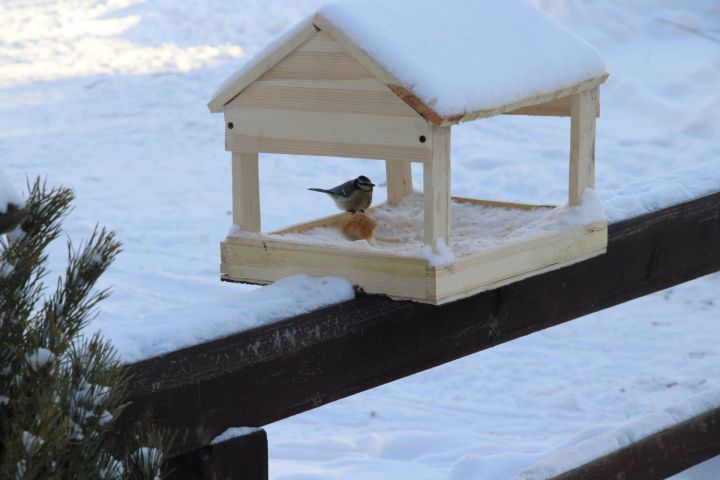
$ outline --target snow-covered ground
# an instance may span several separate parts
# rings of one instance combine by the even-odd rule
[[[208,113],[205,104],[222,81],[265,44],[319,7],[323,0],[130,0],[45,2],[40,0],[4,3],[0,17],[0,163],[12,182],[20,188],[28,176],[45,175],[50,183],[71,186],[77,191],[76,207],[64,227],[75,240],[87,235],[97,222],[116,230],[126,250],[102,281],[115,291],[90,329],[104,329],[128,361],[293,313],[294,298],[316,297],[297,308],[308,308],[350,295],[343,281],[296,280],[275,291],[218,282],[219,242],[230,229],[230,161],[223,149],[223,119]],[[573,444],[661,410],[719,385],[720,275],[713,275],[498,347],[269,426],[272,478],[285,480],[345,478],[504,479]],[[715,0],[534,0],[536,4],[597,47],[606,59],[611,77],[602,90],[602,115],[597,128],[597,188],[611,222],[720,189],[720,4]],[[512,117],[473,122],[457,127],[453,146],[453,191],[455,195],[536,203],[562,203],[567,195],[568,119]],[[305,188],[311,186],[329,187],[362,173],[382,184],[384,165],[375,161],[341,162],[267,155],[261,163],[263,223],[268,230],[334,213],[332,203]],[[720,461],[715,460],[682,474],[679,478],[711,480],[720,477]],[[57,272],[65,261],[63,242],[57,242],[51,262]],[[204,322],[222,312],[215,331]],[[385,199],[382,187],[374,200]],[[414,182],[422,186],[419,169]]]

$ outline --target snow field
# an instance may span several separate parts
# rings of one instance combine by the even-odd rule
[[[63,3],[27,2],[4,5],[0,26],[0,165],[17,191],[38,174],[77,190],[77,206],[65,224],[65,233],[77,240],[89,234],[97,221],[117,231],[125,250],[101,282],[115,291],[89,330],[102,329],[116,344],[128,362],[313,307],[297,304],[292,289],[261,289],[218,282],[219,243],[230,227],[230,156],[223,149],[223,121],[207,112],[205,104],[222,81],[267,43],[321,6],[321,0],[191,0],[180,4],[171,0],[75,0]],[[720,277],[716,274],[498,347],[269,426],[271,477],[277,480],[358,478],[469,479],[511,478],[530,465],[580,441],[664,409],[717,385]],[[693,31],[719,38],[720,8],[714,0],[609,1],[535,0],[535,4],[600,50],[612,75],[602,89],[597,145],[597,191],[611,222],[720,190],[720,60],[717,43]],[[568,119],[498,117],[458,126],[454,134],[452,178],[453,195],[541,204],[562,204],[567,197]],[[263,155],[261,166],[262,215],[266,231],[335,213],[332,203],[305,188],[337,184],[360,173],[381,181],[385,175],[383,162]],[[299,296],[343,298],[348,293],[340,283],[330,286],[305,279]],[[686,480],[715,480],[720,469],[716,460],[678,476]],[[51,264],[56,275],[63,270],[65,244],[55,244]],[[414,169],[414,184],[422,185],[421,170]],[[385,199],[382,186],[375,193],[376,204]]]

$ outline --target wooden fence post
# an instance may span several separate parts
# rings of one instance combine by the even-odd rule
[[[268,480],[268,449],[266,432],[262,429],[258,429],[251,433],[226,440],[218,443],[207,445],[191,452],[174,457],[168,460],[167,465],[172,470],[168,480],[223,480],[227,479],[238,480]]]

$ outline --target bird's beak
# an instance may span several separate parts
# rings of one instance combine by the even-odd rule
[[[372,183],[370,184],[372,187],[377,186],[375,184]]]

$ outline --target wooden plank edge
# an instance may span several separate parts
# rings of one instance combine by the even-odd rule
[[[508,115],[545,116],[566,117],[571,116],[571,107],[573,95],[569,95],[544,103],[530,106],[511,111],[504,113]],[[600,117],[600,108],[598,107],[594,113],[596,117]]]
[[[478,119],[490,117],[515,111],[524,108],[547,103],[560,98],[573,95],[597,87],[605,82],[608,78],[610,74],[606,73],[560,90],[531,96],[524,98],[506,105],[490,109],[473,111],[465,113],[461,118],[451,124],[470,121]]]
[[[234,245],[244,248],[255,248],[258,252],[287,251],[295,250],[318,254],[337,254],[342,259],[352,259],[356,274],[350,278],[357,291],[370,294],[383,294],[394,300],[409,300],[436,305],[442,304],[495,288],[535,275],[574,264],[604,253],[607,242],[607,222],[599,221],[586,225],[568,227],[560,231],[526,239],[486,251],[461,257],[452,266],[432,267],[424,258],[397,254],[392,252],[355,249],[334,245],[304,243],[289,239],[262,237],[246,237],[238,236],[228,237],[222,244],[221,250],[232,249]],[[528,271],[517,273],[500,273],[500,278],[460,288],[448,293],[438,293],[438,282],[451,282],[452,278],[464,270],[483,267],[488,263],[534,250],[551,248],[555,244],[569,241],[578,242],[592,237],[598,239],[592,248],[585,248],[579,253],[555,262],[548,263]],[[392,292],[383,286],[377,275],[391,275],[379,271],[375,268],[359,269],[358,262],[379,260],[401,264],[406,267],[422,263],[426,287],[423,292],[412,293],[408,290]],[[223,252],[221,266],[221,281],[260,285],[266,285],[278,280],[270,278],[274,269],[272,264],[255,264],[248,266],[246,270],[262,270],[267,273],[249,276],[236,272],[240,267],[227,261]],[[413,282],[418,280],[417,275],[410,275],[405,268],[394,273],[397,281]],[[342,276],[342,272],[338,273],[326,269],[322,274]],[[328,216],[329,221],[340,220]],[[357,280],[362,276],[366,280]]]
[[[517,202],[509,202],[492,200],[478,199],[468,197],[452,196],[451,199],[458,203],[468,203],[483,206],[501,208],[527,210],[533,210],[547,208],[556,208],[561,205],[543,204],[533,204]]]
[[[245,247],[257,248],[260,250],[268,250],[273,248],[284,249],[304,250],[313,253],[328,253],[339,254],[356,259],[379,260],[390,260],[410,264],[423,263],[427,266],[427,261],[424,257],[404,255],[398,255],[388,251],[346,247],[336,245],[317,243],[307,243],[281,238],[273,238],[265,236],[259,236],[255,237],[249,236],[245,237],[241,236],[229,236],[220,244],[237,245]]]
[[[359,143],[346,143],[287,139],[276,137],[262,137],[225,132],[225,151],[270,153],[293,155],[303,155],[319,157],[343,157],[390,161],[426,163],[431,161],[431,151],[428,144],[422,147],[410,146],[399,146],[371,145]]]
[[[606,253],[607,248],[600,248],[561,262],[553,263],[543,267],[524,273],[515,275],[465,291],[457,293],[451,293],[441,296],[434,302],[427,302],[442,305],[459,300],[466,297],[497,289],[522,280],[538,275],[571,266],[578,263],[585,261]]]
[[[548,480],[663,480],[713,457],[720,455],[720,408],[715,408],[641,439],[627,446],[602,457],[593,460],[577,468],[553,477]]]
[[[273,247],[303,249],[320,253],[330,251],[353,257],[364,258],[396,260],[406,263],[415,263],[419,261],[427,261],[424,257],[398,254],[390,251],[345,247],[337,245],[318,243],[309,243],[283,238],[275,238],[267,236],[227,236],[223,243],[233,244],[260,248],[266,250]],[[543,235],[536,236],[484,251],[459,257],[456,264],[436,267],[428,266],[428,270],[446,270],[454,267],[463,268],[465,264],[480,262],[487,258],[492,258],[510,255],[515,252],[535,248],[539,245],[543,245],[555,242],[570,235],[577,238],[588,232],[595,232],[607,229],[607,222],[599,221],[584,225],[571,226]],[[336,221],[331,217],[327,217],[329,222]],[[302,228],[303,224],[299,224],[294,228]],[[286,232],[280,230],[281,234]]]

